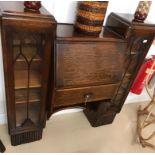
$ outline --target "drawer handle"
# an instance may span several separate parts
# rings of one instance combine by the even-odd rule
[[[89,94],[84,94],[85,102],[84,101],[85,107],[88,101],[91,97],[92,96],[94,95],[91,93],[87,93]]]

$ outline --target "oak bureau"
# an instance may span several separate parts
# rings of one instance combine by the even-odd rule
[[[92,126],[96,127],[107,124],[112,123],[117,113],[120,112],[128,94],[131,86],[142,63],[150,47],[155,35],[155,25],[148,22],[142,23],[133,22],[133,15],[127,14],[111,13],[108,18],[99,36],[91,36],[80,33],[70,24],[61,24],[57,23],[53,16],[48,13],[43,6],[38,13],[29,12],[25,10],[22,2],[0,2],[1,12],[1,30],[2,38],[3,58],[7,107],[8,127],[12,145],[17,145],[38,140],[42,138],[42,132],[45,127],[46,121],[54,113],[65,108],[74,107],[83,107],[83,112]]]

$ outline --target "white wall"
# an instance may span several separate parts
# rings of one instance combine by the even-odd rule
[[[5,92],[4,81],[3,66],[2,55],[2,51],[1,47],[2,49],[1,40],[1,35],[0,37],[0,87],[1,85],[0,92],[0,124],[4,124],[6,121],[6,107],[5,104],[6,106],[5,102],[6,104],[5,96]]]
[[[48,0],[44,0],[42,3],[50,13],[54,15],[57,21],[57,22],[64,23],[74,23],[75,19],[77,3],[77,1],[67,0],[54,0],[50,2]],[[112,12],[127,13],[134,13],[138,5],[139,1],[137,0],[110,0],[108,6],[106,17]],[[148,17],[148,19],[152,21],[155,21],[155,17],[153,13],[155,13],[154,11],[155,7],[155,2],[152,2],[151,8]],[[105,20],[106,22],[106,19]]]
[[[58,22],[63,23],[74,23],[76,14],[77,1],[65,0],[45,0],[41,2],[51,14],[53,14]],[[129,13],[134,13],[138,4],[139,1],[137,0],[110,0],[109,3],[107,11],[106,17],[108,16],[110,12]],[[1,85],[0,94],[0,124],[6,122],[6,116],[5,99],[4,84],[3,69],[2,56],[1,45],[1,41],[0,44],[0,87]],[[143,100],[147,100],[147,96],[144,92],[141,96],[134,95],[130,93],[126,102],[127,103],[137,101],[139,101],[139,99]],[[155,2],[153,2],[149,14],[148,19],[152,21],[155,21],[155,15],[154,17],[155,11],[154,13],[155,7]]]

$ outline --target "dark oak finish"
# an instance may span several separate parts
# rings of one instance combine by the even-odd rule
[[[90,96],[89,100],[88,98],[89,103],[93,103],[96,101],[111,100],[120,83],[123,76],[125,61],[125,51],[127,44],[126,40],[124,40],[107,29],[103,27],[101,34],[97,37],[98,36],[89,36],[82,34],[76,32],[73,25],[65,24],[57,24],[57,37],[55,43],[55,51],[54,55],[55,59],[55,64],[53,64],[54,73],[53,77],[51,76],[51,87],[52,89],[48,92],[53,94],[49,94],[51,105],[50,103],[48,107],[52,110],[49,111],[49,115],[55,111],[55,109],[60,109],[65,107],[72,106],[80,105],[85,107],[86,95]]]
[[[130,90],[130,89],[139,69],[142,64],[147,53],[155,36],[155,25],[147,22],[145,23],[139,23],[133,22],[133,15],[129,14],[121,14],[111,13],[108,18],[106,25],[107,29],[128,42],[127,43],[125,54],[125,63],[124,67],[125,71],[122,77],[120,84],[107,107],[101,104],[98,105],[97,108],[91,107],[86,108],[84,111],[88,119],[92,125],[93,126],[98,126],[112,122],[114,117],[116,113],[120,112],[121,109],[123,105]]]
[[[128,42],[127,48],[126,63],[126,73],[125,73],[119,88],[112,101],[114,103],[119,107],[118,112],[120,111],[124,103],[129,92],[131,86],[135,78],[140,67],[144,60],[145,56],[146,56],[149,49],[155,36],[155,24],[150,23],[146,20],[145,23],[141,23],[133,22],[134,16],[130,14],[119,14],[111,13],[107,21],[106,25],[108,28],[110,30],[116,34],[120,36],[122,35]],[[124,90],[124,93],[120,94],[119,92]],[[127,84],[126,85],[126,86],[123,85]]]
[[[99,43],[94,41],[90,46],[90,43],[88,42],[77,41],[76,43],[69,43],[65,42],[61,43],[57,43],[55,48],[57,53],[55,54],[57,55],[56,60],[56,87],[59,88],[78,87],[87,85],[88,86],[94,85],[107,84],[116,83],[120,81],[122,76],[122,72],[124,65],[124,53],[125,46],[126,44],[122,42],[121,43],[111,42],[101,42]]]
[[[39,12],[34,13],[26,11],[23,6],[23,2],[0,2],[1,12],[2,43],[3,49],[3,59],[4,65],[5,81],[7,100],[7,107],[8,123],[9,133],[11,136],[11,141],[12,145],[16,145],[24,143],[30,142],[41,139],[42,135],[42,131],[45,126],[46,120],[46,109],[47,95],[49,76],[49,69],[51,61],[51,56],[55,34],[56,24],[54,17],[52,16],[42,7]]]
[[[138,71],[150,47],[155,35],[155,25],[147,22],[145,23],[137,23],[133,22],[133,15],[111,13],[108,18],[106,25],[102,30],[99,36],[89,36],[76,32],[73,25],[65,24],[57,24],[57,37],[55,43],[55,54],[54,74],[51,81],[52,94],[48,95],[52,97],[49,104],[50,110],[49,115],[59,109],[71,106],[83,106],[85,114],[92,126],[96,127],[102,125],[112,123],[116,114],[120,111],[123,105]]]
[[[12,145],[17,145],[38,140],[42,138],[42,132],[48,118],[55,112],[62,109],[70,107],[80,106],[84,108],[84,113],[92,126],[96,127],[102,125],[112,123],[116,115],[120,111],[129,92],[130,88],[143,61],[150,47],[155,35],[155,25],[148,23],[139,23],[133,22],[133,15],[111,13],[108,18],[106,25],[102,29],[101,33],[97,36],[90,36],[78,33],[71,24],[57,24],[54,18],[42,7],[39,12],[27,12],[23,6],[23,2],[0,2],[1,10],[1,21],[2,35],[3,57],[7,104],[8,126],[11,139]]]
[[[111,94],[114,94],[115,90],[118,86],[118,84],[111,84],[107,85],[103,85],[95,86],[83,87],[67,89],[60,89],[56,90],[55,104],[54,105],[55,107],[59,106],[72,105],[79,103],[84,103],[86,95],[90,95],[90,99],[89,97],[88,101],[91,102],[100,100],[109,99],[111,98]]]

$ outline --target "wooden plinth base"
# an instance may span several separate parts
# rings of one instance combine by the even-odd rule
[[[42,130],[38,130],[36,131],[32,131],[19,134],[13,135],[11,135],[11,144],[14,146],[22,144],[31,142],[39,140],[42,138]]]
[[[100,101],[96,102],[87,104],[85,111],[84,109],[84,114],[85,114],[88,120],[93,127],[97,127],[102,125],[111,124],[113,121],[116,115],[117,111],[114,107],[112,103],[111,105],[111,102],[107,101]]]
[[[110,124],[112,123],[116,115],[116,113],[110,112],[105,113],[101,114],[98,113],[90,110],[89,109],[85,109],[84,112],[84,113],[86,116],[91,125],[91,126],[96,127],[103,125]]]

